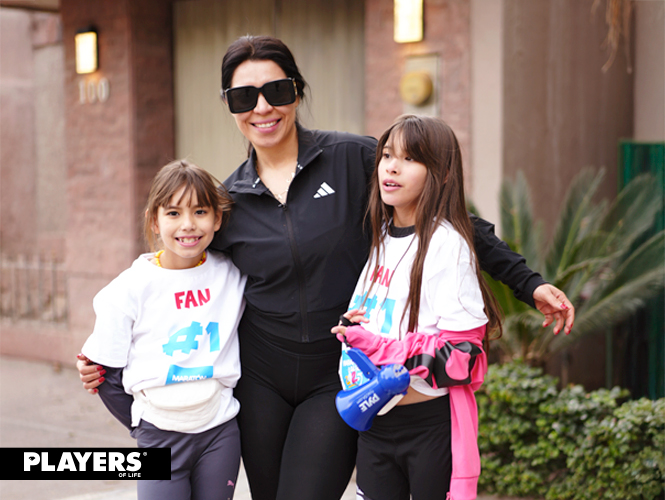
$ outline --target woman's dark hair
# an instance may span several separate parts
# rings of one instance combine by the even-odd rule
[[[461,151],[453,130],[441,119],[422,116],[404,115],[399,117],[384,133],[378,141],[376,157],[376,167],[372,178],[367,213],[372,229],[372,238],[370,254],[376,256],[374,263],[378,267],[378,257],[386,236],[386,227],[393,215],[393,207],[385,204],[381,199],[378,178],[378,170],[383,154],[383,149],[388,141],[399,141],[402,149],[409,157],[427,167],[427,178],[416,209],[415,233],[418,239],[418,247],[411,271],[409,294],[404,312],[409,311],[408,332],[416,331],[421,299],[420,295],[425,258],[433,234],[442,220],[447,220],[462,237],[470,248],[488,319],[486,339],[495,339],[501,336],[501,310],[487,283],[481,273],[474,247],[474,228],[466,210]]]
[[[302,101],[305,97],[305,89],[307,85],[301,73],[289,48],[279,39],[269,36],[254,36],[246,35],[235,40],[229,47],[222,61],[221,74],[221,85],[222,91],[230,88],[234,73],[238,66],[247,60],[260,61],[268,60],[276,63],[284,72],[286,76],[295,80],[299,95]]]

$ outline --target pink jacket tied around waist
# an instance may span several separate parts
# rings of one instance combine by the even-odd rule
[[[451,420],[452,478],[447,500],[474,500],[477,496],[477,484],[480,473],[480,456],[477,442],[478,434],[478,412],[474,392],[482,385],[487,369],[487,357],[482,348],[482,342],[485,335],[486,325],[471,330],[459,332],[443,331],[436,335],[418,333],[408,333],[403,340],[391,339],[372,334],[360,326],[352,326],[346,329],[345,336],[349,344],[362,350],[376,366],[393,363],[406,364],[408,360],[427,358],[436,358],[437,352],[449,346],[469,342],[481,350],[476,357],[469,374],[471,354],[453,349],[445,364],[445,371],[449,377],[461,381],[467,385],[449,385]],[[409,368],[410,373],[430,381],[435,388],[438,377],[433,377],[429,368],[420,364]]]

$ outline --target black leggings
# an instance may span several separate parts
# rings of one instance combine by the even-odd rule
[[[385,415],[376,417],[371,428],[367,431],[360,433],[357,461],[357,488],[360,492],[357,497],[370,500],[445,500],[450,487],[452,468],[450,408],[448,395],[433,400],[409,405],[397,406]]]
[[[241,327],[240,342],[242,376],[234,392],[241,405],[238,421],[241,429],[242,456],[253,500],[339,500],[345,491],[354,468],[357,445],[357,432],[347,426],[339,416],[334,403],[335,396],[341,388],[337,373],[341,344],[331,335],[331,339],[307,344],[292,342],[254,331],[246,323]]]
[[[171,449],[171,480],[139,480],[137,484],[138,500],[215,500],[233,498],[240,462],[240,438],[236,420],[233,419],[201,433],[192,434],[160,430],[152,424],[142,420],[135,431],[137,442],[139,448],[163,447]]]

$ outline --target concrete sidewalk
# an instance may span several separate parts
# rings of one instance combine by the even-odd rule
[[[67,368],[47,363],[34,362],[3,356],[0,359],[0,447],[135,447],[136,443],[129,435],[126,429],[111,416],[97,397],[90,395],[82,389],[74,363]],[[78,480],[74,481],[0,481],[0,499],[5,500],[23,500],[28,499],[53,500],[136,500],[136,481],[94,481]],[[241,468],[234,500],[251,500],[244,472]],[[355,500],[355,485],[352,480],[342,500]]]

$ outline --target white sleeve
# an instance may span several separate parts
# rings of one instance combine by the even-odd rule
[[[93,300],[93,305],[96,315],[95,325],[92,333],[85,343],[81,351],[86,356],[96,363],[111,367],[121,368],[126,366],[128,361],[128,355],[131,345],[134,322],[134,318],[117,302],[122,300],[122,294],[114,293],[114,282],[97,294]]]
[[[440,330],[457,331],[469,330],[486,324],[488,320],[484,312],[484,303],[481,290],[471,257],[469,248],[465,241],[456,233],[450,233],[446,243],[437,254],[435,268],[439,268],[428,280],[426,286],[426,292],[438,319],[437,326]]]

